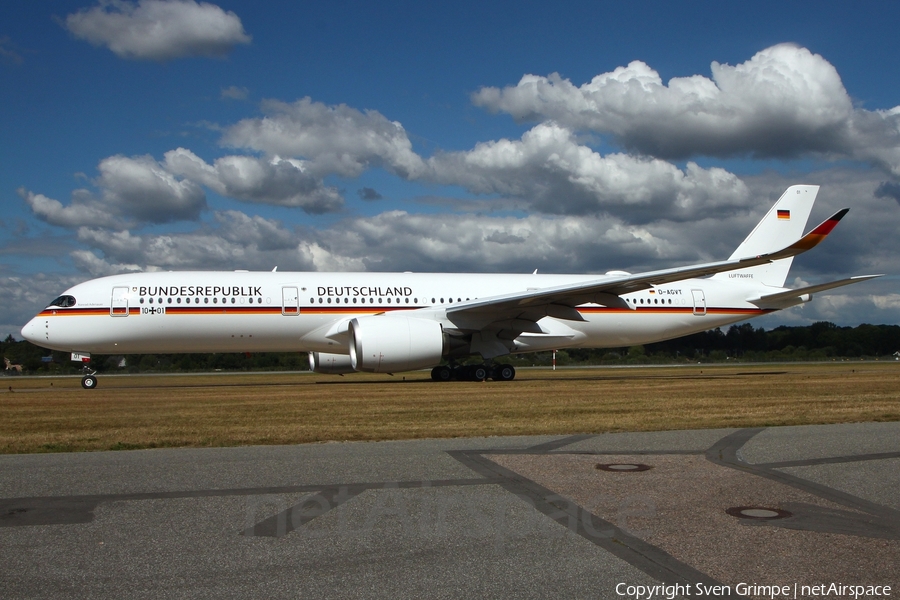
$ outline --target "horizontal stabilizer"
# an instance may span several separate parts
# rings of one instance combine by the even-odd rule
[[[841,280],[786,291],[773,294],[769,294],[749,301],[752,304],[765,309],[780,309],[799,304],[810,299],[812,294],[868,280],[883,276],[882,275],[873,275],[857,276]]]

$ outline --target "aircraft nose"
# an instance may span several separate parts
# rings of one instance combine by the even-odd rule
[[[35,317],[22,328],[21,333],[22,337],[26,340],[33,343],[39,343],[39,326]]]

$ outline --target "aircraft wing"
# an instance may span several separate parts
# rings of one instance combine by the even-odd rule
[[[460,332],[473,332],[488,329],[495,330],[500,338],[512,340],[523,332],[542,333],[537,321],[546,316],[575,321],[585,320],[574,307],[587,303],[634,310],[633,306],[622,300],[621,295],[668,283],[751,267],[800,254],[818,245],[849,210],[844,208],[791,245],[778,251],[764,255],[654,271],[637,274],[600,277],[596,280],[467,301],[446,308],[446,316]]]

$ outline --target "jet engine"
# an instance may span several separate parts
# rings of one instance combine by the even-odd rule
[[[328,374],[343,374],[356,372],[351,363],[350,355],[318,352],[309,352],[309,360],[310,370],[317,373]]]
[[[440,362],[444,349],[444,335],[441,325],[436,321],[398,316],[368,316],[351,320],[349,326],[350,335],[349,352],[351,366],[358,371],[381,373],[392,373],[432,367]]]

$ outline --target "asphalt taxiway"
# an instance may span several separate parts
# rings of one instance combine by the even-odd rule
[[[900,591],[900,422],[820,426],[390,442],[0,456],[0,594],[4,598],[376,598],[535,598],[540,597],[629,598],[656,586],[656,596],[699,597],[703,591],[768,597],[787,586],[799,597],[814,597],[811,586],[837,584],[898,597]]]

